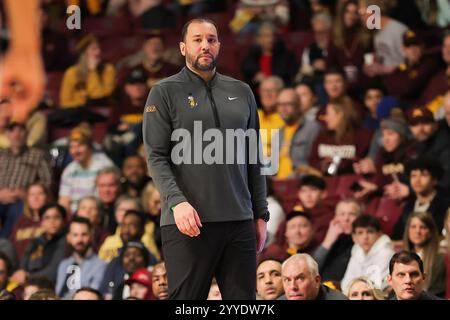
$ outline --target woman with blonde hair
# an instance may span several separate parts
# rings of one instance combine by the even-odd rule
[[[98,252],[101,246],[105,240],[109,235],[108,230],[102,226],[102,218],[100,214],[100,202],[96,197],[92,196],[87,196],[82,198],[79,202],[78,208],[75,216],[87,218],[91,222],[93,229],[93,239],[92,246],[95,253],[99,253]]]
[[[60,104],[62,108],[73,108],[85,106],[90,104],[103,105],[107,104],[115,88],[115,78],[116,74],[115,67],[109,63],[105,63],[102,59],[102,52],[98,40],[94,35],[90,34],[81,39],[78,43],[76,48],[79,53],[78,63],[66,70],[62,82],[60,94]]]
[[[450,206],[447,211],[446,216],[444,222],[444,228],[443,232],[444,238],[440,243],[440,251],[445,257],[445,261],[447,272],[446,294],[446,299],[450,299],[450,267],[449,269],[450,263]]]
[[[349,300],[385,300],[386,298],[381,290],[377,288],[372,281],[368,278],[363,276],[364,277],[359,277],[352,280],[349,285],[347,291],[345,293]]]
[[[405,248],[405,250],[417,253],[422,259],[424,266],[424,273],[427,275],[425,281],[426,285],[424,289],[433,294],[440,297],[444,297],[446,289],[446,268],[443,254],[439,254],[439,241],[440,239],[438,230],[432,216],[430,214],[421,212],[414,212],[409,216],[406,226],[403,239]]]
[[[151,180],[145,187],[142,192],[141,199],[142,207],[148,221],[146,225],[146,231],[144,236],[152,237],[154,241],[160,252],[161,252],[162,246],[161,233],[160,226],[161,204],[161,197],[159,192],[154,183]]]
[[[365,157],[369,150],[372,133],[360,126],[360,119],[350,98],[345,97],[329,103],[326,107],[326,112],[324,118],[326,127],[319,135],[316,139],[312,147],[309,162],[310,165],[320,170],[325,174],[332,175],[349,174],[353,173],[353,163]]]
[[[11,234],[10,239],[14,246],[19,257],[22,257],[26,249],[31,242],[33,240],[42,234],[42,230],[39,215],[39,210],[52,200],[52,196],[50,191],[42,182],[35,182],[26,188],[26,193],[23,213],[16,223]]]
[[[450,207],[449,207],[446,213],[446,215],[444,221],[444,228],[442,231],[443,238],[440,243],[440,251],[442,254],[449,255],[450,257]]]

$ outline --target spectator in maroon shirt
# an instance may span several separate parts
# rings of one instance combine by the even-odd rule
[[[443,39],[442,50],[442,57],[445,64],[445,67],[440,70],[428,83],[428,85],[424,91],[421,98],[421,103],[426,104],[432,103],[436,99],[445,94],[450,88],[450,31],[447,31],[444,35]]]
[[[347,76],[349,87],[349,91],[353,92],[364,85],[368,80],[362,71],[364,63],[364,54],[372,50],[371,37],[366,27],[362,25],[358,12],[358,0],[346,0],[337,12],[337,17],[334,24],[332,41],[328,50],[327,63],[328,66],[341,65],[345,71]]]
[[[44,205],[52,200],[51,194],[48,188],[44,184],[37,182],[32,184],[27,188],[24,206],[23,214],[16,223],[12,232],[10,239],[14,246],[19,257],[22,257],[30,242],[42,234],[42,230],[39,215],[39,211]]]
[[[129,130],[135,124],[142,121],[142,109],[145,104],[149,89],[147,86],[148,76],[145,69],[141,67],[136,67],[128,71],[123,89],[120,94],[119,105],[111,111],[112,113],[109,119],[110,131],[113,133],[124,132]]]
[[[123,83],[130,74],[134,68],[139,68],[145,72],[147,79],[146,83],[149,89],[157,82],[178,72],[180,68],[166,61],[164,55],[166,47],[165,44],[165,39],[162,33],[157,31],[153,31],[148,34],[140,52],[124,58],[119,64],[119,68],[124,67],[124,71],[120,73],[118,84]]]
[[[384,81],[388,94],[411,104],[415,103],[419,99],[420,95],[428,83],[430,78],[435,74],[438,66],[434,57],[424,57],[425,44],[422,38],[416,33],[409,30],[404,33],[403,38],[402,52],[405,58],[404,62],[397,67],[393,73],[386,76]]]
[[[367,155],[370,146],[371,132],[360,127],[360,122],[357,114],[348,98],[342,103],[329,103],[326,108],[325,119],[326,127],[319,135],[316,139],[311,150],[309,160],[309,164],[318,169],[325,174],[332,175],[350,174],[354,172],[353,167],[353,163],[363,158]]]
[[[400,181],[407,183],[408,179],[406,175],[405,164],[410,156],[410,149],[409,130],[405,121],[401,118],[391,118],[381,121],[381,141],[382,145],[377,154],[375,161],[375,174],[372,179],[358,181],[363,190],[355,192],[354,196],[358,199],[362,199],[371,194],[377,192],[381,193],[385,187],[395,182]]]
[[[336,204],[336,199],[330,198],[327,197],[326,184],[325,180],[319,176],[309,175],[305,175],[300,180],[300,187],[298,191],[298,197],[300,201],[299,205],[305,210],[311,213],[311,215],[314,221],[315,236],[314,237],[317,242],[322,242],[326,233],[330,222],[334,216],[334,208]]]

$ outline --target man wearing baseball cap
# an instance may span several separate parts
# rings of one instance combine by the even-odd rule
[[[78,201],[83,197],[95,194],[95,179],[98,172],[105,168],[114,166],[113,162],[102,152],[94,152],[93,145],[93,139],[91,130],[88,124],[83,123],[72,130],[69,136],[69,152],[74,160],[63,170],[59,191],[59,203],[65,207],[68,211],[73,213],[77,210]]]
[[[432,112],[425,107],[418,106],[410,109],[406,113],[410,131],[411,131],[413,140],[411,150],[411,157],[416,158],[422,155],[426,155],[437,160],[443,168],[443,174],[438,176],[438,185],[447,190],[450,186],[450,141],[448,140],[446,135],[438,131],[438,124],[435,120]],[[396,182],[397,186],[394,188],[389,188],[385,191],[389,197],[398,200],[408,198],[410,191],[407,185],[400,182]]]
[[[138,68],[144,70],[146,78],[146,83],[149,89],[157,82],[165,78],[170,76],[179,71],[179,67],[174,65],[166,60],[164,56],[165,50],[165,37],[159,30],[152,30],[146,34],[146,40],[143,45],[140,55],[140,61],[133,63],[133,58],[125,58],[122,63],[127,69],[129,74],[134,68]]]
[[[415,103],[420,97],[420,95],[427,85],[430,78],[434,75],[437,70],[438,66],[436,59],[424,57],[425,42],[416,32],[409,30],[403,34],[402,53],[404,57],[404,62],[399,65],[394,72],[386,77],[385,84],[389,95],[396,97],[410,103]]]
[[[152,286],[152,278],[151,280],[152,275],[150,271],[145,268],[140,268],[133,273],[128,280],[124,281],[126,285],[130,286],[130,296],[139,300],[153,300],[155,299],[151,290]]]
[[[121,128],[117,124],[128,124],[127,128],[128,130],[130,124],[135,124],[143,120],[142,111],[142,107],[145,103],[148,94],[147,81],[147,75],[145,70],[141,67],[135,67],[129,71],[126,77],[124,85],[120,95],[120,108],[113,108],[109,122],[116,130]]]
[[[432,77],[428,83],[428,85],[422,94],[421,99],[421,103],[427,104],[433,104],[440,100],[445,93],[450,89],[450,83],[449,79],[450,75],[450,30],[447,30],[444,34],[442,38],[443,39],[441,52],[442,54],[442,59],[444,62],[444,66]]]
[[[25,196],[25,189],[31,184],[39,180],[48,187],[51,185],[51,179],[52,175],[49,161],[43,150],[27,147],[26,143],[27,137],[27,130],[25,125],[15,122],[10,122],[6,127],[6,136],[9,141],[9,147],[4,149],[0,149],[0,237],[8,238],[18,218],[22,215],[23,209],[23,204],[22,200]]]

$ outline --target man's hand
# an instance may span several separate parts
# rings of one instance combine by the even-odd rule
[[[370,158],[365,158],[357,162],[356,161],[353,165],[353,168],[356,174],[362,174],[362,175],[366,174],[375,173],[376,171],[375,165],[372,159]]]
[[[363,199],[364,198],[368,195],[374,192],[378,189],[377,185],[370,182],[363,180],[358,181],[359,184],[362,188],[362,190],[354,192],[354,197],[359,200]]]
[[[96,57],[88,57],[87,62],[89,72],[90,71],[95,71],[97,68],[100,62],[100,59]]]
[[[7,189],[0,189],[0,203],[5,204],[10,204],[16,202],[19,198],[17,192],[13,190]]]
[[[25,270],[21,269],[19,270],[18,270],[11,276],[11,280],[19,284],[24,284],[28,275],[28,274]]]
[[[267,223],[262,219],[256,219],[255,223],[256,239],[256,245],[257,253],[261,253],[264,247],[266,241],[267,235]]]
[[[329,227],[327,233],[324,240],[322,244],[322,246],[328,250],[330,250],[333,245],[344,231],[344,230],[340,223],[334,219],[330,221]]]
[[[173,212],[176,225],[180,232],[186,235],[192,237],[197,237],[200,233],[200,229],[202,226],[199,216],[196,210],[187,202],[182,202],[177,205],[173,208]]]
[[[9,105],[12,117],[12,121],[20,122],[22,123],[26,121],[30,112],[37,106],[43,95],[45,83],[45,79],[43,66],[40,54],[10,48],[5,55],[2,61],[0,61],[0,98],[8,98],[15,102]]]
[[[408,197],[409,195],[409,189],[407,185],[397,181],[385,186],[384,195],[393,200],[402,200]]]

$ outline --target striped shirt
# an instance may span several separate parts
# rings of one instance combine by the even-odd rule
[[[103,153],[94,153],[90,162],[89,167],[85,168],[81,166],[78,162],[72,161],[64,170],[62,174],[59,192],[59,197],[67,197],[71,199],[71,211],[75,212],[77,208],[78,202],[80,199],[86,196],[91,196],[95,194],[95,179],[98,172],[105,168],[114,166],[113,162]]]
[[[37,181],[41,182],[47,186],[50,187],[52,179],[51,168],[49,160],[44,151],[34,148],[27,148],[25,147],[22,152],[16,155],[13,154],[10,149],[0,149],[0,189],[13,189],[18,188],[24,190],[31,184]]]

